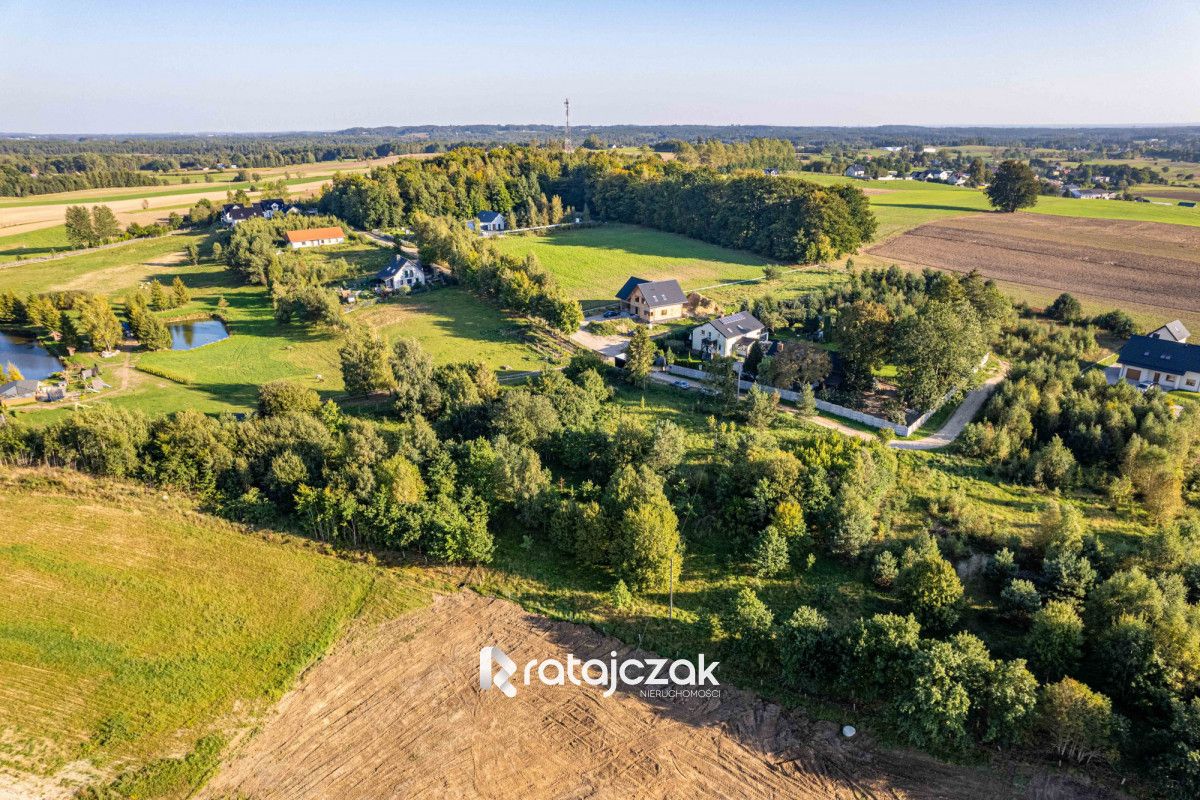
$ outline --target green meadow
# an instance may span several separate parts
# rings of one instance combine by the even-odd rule
[[[0,528],[0,717],[7,727],[0,741],[0,767],[34,776],[48,776],[83,758],[102,773],[137,765],[158,755],[189,750],[200,736],[228,731],[230,723],[260,711],[288,689],[301,671],[321,655],[362,607],[374,581],[373,569],[326,556],[278,536],[253,536],[222,522],[189,512],[181,501],[130,486],[107,486],[78,475],[12,471],[0,476],[0,500],[7,520]]]
[[[105,379],[113,388],[83,400],[140,409],[154,415],[191,407],[206,413],[249,411],[255,405],[259,385],[274,379],[291,379],[333,398],[343,391],[338,354],[342,333],[326,327],[276,321],[269,296],[263,287],[247,285],[223,265],[204,260],[197,266],[187,262],[182,248],[193,241],[207,252],[207,235],[187,234],[137,242],[123,247],[39,263],[0,269],[0,291],[12,289],[20,294],[75,288],[109,296],[117,308],[126,294],[144,281],[157,280],[167,285],[178,275],[193,295],[187,306],[159,313],[166,322],[219,315],[226,320],[231,335],[224,340],[188,351],[131,352],[103,361]],[[387,341],[415,337],[438,363],[480,359],[502,372],[541,369],[559,354],[537,338],[529,326],[506,318],[501,311],[458,288],[446,287],[381,303],[370,301],[346,311],[346,318],[375,328]],[[353,242],[308,253],[309,258],[346,259],[351,266],[350,282],[374,273],[391,259],[391,251],[367,242]],[[70,410],[34,405],[21,410],[37,422],[49,422]],[[80,353],[76,360],[90,365],[94,356]]]
[[[684,290],[689,291],[725,282],[762,278],[762,268],[772,262],[751,253],[729,249],[654,229],[622,224],[607,224],[597,227],[568,230],[537,236],[506,236],[493,240],[502,251],[522,256],[532,253],[570,295],[580,301],[585,309],[614,302],[615,294],[629,277],[634,275],[650,280],[673,277],[679,280]]]
[[[0,263],[40,257],[52,254],[56,252],[74,249],[66,237],[65,225],[62,225],[19,234],[0,236]]]
[[[46,195],[34,195],[20,198],[8,197],[0,199],[0,208],[10,208],[49,205],[97,204],[124,200],[163,197],[221,191],[252,190],[253,182],[216,181],[207,184],[202,180],[188,184],[173,184],[169,186],[149,186],[127,191],[123,193],[103,189]],[[333,179],[331,173],[308,175],[284,179],[289,186]],[[276,180],[280,176],[264,175],[262,182]]]

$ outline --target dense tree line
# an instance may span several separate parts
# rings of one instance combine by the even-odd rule
[[[641,224],[788,261],[817,261],[852,251],[872,237],[876,225],[863,192],[847,185],[825,187],[790,177],[759,175],[723,175],[713,169],[663,161],[655,156],[625,156],[608,152],[568,154],[548,148],[507,147],[486,151],[466,147],[425,161],[405,161],[376,170],[369,176],[341,176],[320,200],[322,209],[363,227],[393,227],[409,222],[416,213],[464,218],[488,209],[525,218],[549,196],[601,219]]]
[[[796,333],[836,344],[842,370],[843,386],[831,400],[855,404],[857,394],[875,385],[874,371],[887,363],[897,366],[896,383],[904,408],[894,409],[901,416],[905,409],[927,410],[948,394],[967,387],[986,353],[1013,316],[1011,303],[993,283],[974,273],[963,276],[930,270],[917,274],[893,268],[853,272],[845,284],[781,301],[770,294],[745,304],[771,331]],[[751,354],[749,371],[757,374],[761,382],[783,388],[821,381],[830,371],[828,359],[816,345],[784,339],[778,356],[763,359],[761,351]]]
[[[340,353],[347,391],[385,398],[392,412],[379,422],[351,416],[309,389],[284,381],[261,386],[257,413],[242,421],[184,411],[151,420],[130,410],[95,405],[36,430],[11,420],[0,426],[0,462],[49,463],[193,492],[217,513],[256,524],[291,525],[339,546],[397,548],[449,563],[482,563],[493,558],[497,533],[519,523],[529,547],[549,546],[611,581],[614,607],[628,607],[632,593],[660,592],[681,568],[684,548],[708,543],[727,555],[728,570],[769,579],[803,575],[820,556],[869,573],[896,606],[896,612],[848,617],[839,602],[772,608],[773,596],[742,586],[693,625],[722,659],[764,679],[864,705],[905,742],[937,753],[962,754],[977,745],[1030,747],[1054,757],[1143,771],[1174,797],[1197,790],[1197,683],[1200,679],[1200,615],[1193,599],[1200,586],[1200,528],[1192,518],[1164,526],[1136,552],[1108,556],[1069,503],[1047,505],[1036,534],[1017,549],[999,548],[987,563],[1014,635],[1001,659],[964,626],[965,589],[951,560],[959,557],[948,538],[893,531],[892,518],[910,503],[906,463],[884,446],[817,431],[774,434],[760,398],[716,399],[702,460],[688,460],[684,431],[666,419],[645,422],[611,404],[606,369],[591,354],[579,354],[564,372],[547,372],[524,386],[503,389],[488,366],[470,362],[437,366],[418,344],[404,339],[389,347],[367,328],[347,334]]]
[[[492,244],[468,231],[461,221],[449,217],[435,218],[418,212],[412,216],[411,225],[420,244],[420,257],[425,264],[443,264],[450,268],[456,280],[469,289],[510,310],[544,320],[550,327],[563,333],[575,332],[584,319],[579,302],[566,296],[551,274],[542,268],[534,255],[521,258],[499,252]]]
[[[28,325],[42,336],[60,335],[62,346],[80,348],[85,341],[97,352],[115,349],[122,338],[121,324],[106,298],[83,291],[61,291],[20,297],[10,290],[0,294],[0,324]]]
[[[1097,348],[1092,328],[1023,320],[1004,335],[999,349],[1014,362],[1010,373],[986,405],[981,418],[966,428],[959,444],[963,452],[985,459],[999,474],[1057,490],[1082,485],[1108,491],[1117,504],[1136,502],[1158,519],[1167,519],[1177,513],[1185,502],[1200,505],[1200,410],[1190,404],[1176,411],[1165,394],[1156,388],[1143,392],[1124,382],[1109,386],[1101,369],[1080,372],[1078,362]]]

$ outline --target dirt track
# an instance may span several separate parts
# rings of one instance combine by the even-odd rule
[[[1155,223],[1084,219],[1018,213],[1013,215],[985,214],[926,224],[868,250],[871,254],[924,266],[961,272],[974,270],[998,280],[1059,291],[1083,292],[1091,296],[1186,312],[1200,312],[1200,228]]]
[[[880,749],[860,735],[851,742],[841,737],[835,724],[799,721],[748,693],[723,685],[720,700],[647,700],[624,690],[607,699],[592,687],[521,685],[515,698],[478,690],[479,647],[497,643],[521,666],[530,658],[607,657],[612,649],[622,658],[631,649],[586,627],[553,621],[526,613],[513,603],[464,593],[436,598],[432,606],[377,628],[356,633],[307,674],[298,689],[284,698],[258,735],[243,744],[201,794],[205,798],[438,798],[797,798],[801,800],[953,798],[1094,798],[1056,780],[1020,780],[1007,769],[989,772],[945,765],[923,756]]]

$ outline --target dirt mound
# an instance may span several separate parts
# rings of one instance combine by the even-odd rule
[[[1004,215],[990,213],[924,225],[870,249],[875,256],[959,272],[978,271],[989,278],[1061,291],[1084,292],[1090,296],[1188,312],[1200,312],[1200,228],[1154,223],[1085,219],[1026,214]]]
[[[658,700],[641,698],[636,690],[622,690],[605,699],[600,688],[519,683],[516,697],[478,689],[479,649],[499,644],[520,666],[531,658],[602,657],[631,655],[632,649],[587,627],[552,621],[527,613],[514,604],[465,592],[438,598],[430,607],[349,639],[306,675],[300,687],[283,699],[260,733],[241,747],[202,793],[202,797],[305,798],[647,798],[706,797],[836,799],[1024,797],[1013,788],[1013,775],[945,765],[923,756],[877,749],[864,736],[845,741],[834,724],[802,721],[747,692],[722,685],[719,699]]]

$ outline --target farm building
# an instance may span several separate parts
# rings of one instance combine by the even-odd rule
[[[1180,320],[1176,319],[1147,334],[1149,337],[1182,343],[1186,343],[1190,336],[1190,332]]]
[[[299,249],[309,247],[315,247],[339,244],[345,242],[345,234],[342,228],[338,227],[321,228],[287,231],[285,235],[291,249]]]
[[[1134,336],[1121,348],[1117,363],[1120,379],[1142,386],[1158,386],[1166,390],[1181,390],[1200,392],[1200,346],[1152,336]]]
[[[665,321],[682,317],[686,298],[677,280],[673,279],[650,281],[636,277],[630,277],[616,295],[621,302],[621,309],[645,321]]]
[[[867,171],[862,165],[854,164],[845,169],[844,175],[847,177],[859,179],[865,179],[867,176]]]
[[[1104,189],[1084,188],[1077,185],[1069,185],[1065,188],[1069,196],[1076,199],[1112,199],[1116,194]]]
[[[708,321],[692,330],[692,349],[710,357],[728,357],[743,350],[747,350],[756,341],[765,340],[767,332],[764,324],[748,312],[739,312]]]
[[[391,263],[376,275],[375,280],[382,288],[392,291],[400,290],[404,287],[414,288],[426,284],[426,277],[424,269],[419,262],[397,254]]]
[[[478,222],[478,227],[480,231],[489,232],[497,232],[505,230],[507,226],[503,214],[494,211],[486,210],[480,212],[476,215]]]

